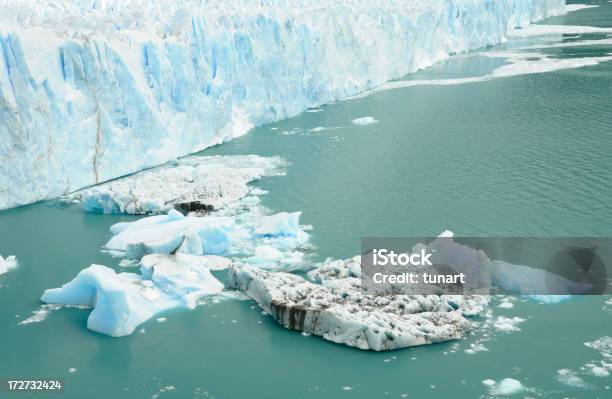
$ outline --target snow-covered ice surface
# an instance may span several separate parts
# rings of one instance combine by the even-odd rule
[[[502,42],[510,29],[565,11],[564,0],[512,0],[493,2],[484,0],[410,1],[391,0],[381,4],[363,0],[340,2],[329,0],[244,0],[128,1],[64,0],[53,2],[0,0],[0,132],[0,209],[7,208],[57,196],[161,164],[243,134],[252,127],[286,118],[318,105],[357,94],[461,52]]]
[[[171,209],[176,208],[184,212],[195,211],[209,211],[220,208],[244,197],[250,192],[248,183],[263,177],[281,174],[286,162],[276,156],[267,158],[253,155],[244,156],[193,156],[184,158],[170,164],[144,171],[106,183],[79,191],[69,196],[71,200],[80,202],[86,211],[107,214],[113,213],[144,214],[164,213]]]
[[[319,285],[295,274],[268,271],[246,265],[235,264],[229,268],[230,283],[245,293],[284,327],[323,337],[327,340],[366,350],[383,351],[461,338],[471,327],[471,322],[463,316],[463,310],[486,303],[486,297],[438,296],[403,296],[376,297],[362,295],[360,288],[360,279],[353,277],[343,277],[350,274],[349,270],[336,274],[326,274]],[[354,258],[345,262],[347,269],[352,267]],[[323,274],[319,273],[314,279],[321,280]]]
[[[17,266],[18,262],[15,256],[12,255],[5,258],[0,255],[0,275],[7,273],[9,270],[14,268]]]
[[[141,261],[141,274],[131,273],[116,273],[113,269],[99,265],[93,265],[83,270],[71,281],[59,288],[45,290],[41,298],[43,302],[51,304],[92,306],[93,310],[88,317],[87,326],[90,330],[117,337],[129,335],[141,324],[152,317],[166,310],[177,307],[194,308],[201,297],[221,293],[223,286],[210,272],[206,258],[182,254],[170,255],[153,254],[145,256]]]

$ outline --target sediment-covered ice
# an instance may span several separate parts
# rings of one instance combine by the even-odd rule
[[[357,257],[341,263],[328,264],[326,270],[313,271],[308,277],[320,283],[313,283],[298,275],[281,272],[273,272],[250,266],[237,264],[229,268],[230,283],[245,293],[284,327],[316,335],[333,342],[375,351],[389,350],[461,338],[471,327],[471,322],[464,317],[463,309],[472,314],[471,308],[487,302],[485,297],[442,296],[371,296],[363,295],[360,288],[360,279],[353,276]]]
[[[7,273],[10,269],[12,269],[17,266],[18,262],[15,256],[8,256],[5,258],[0,255],[0,275]]]
[[[330,0],[220,0],[154,1],[144,0],[39,2],[34,0],[0,0],[0,159],[0,209],[57,196],[161,164],[245,133],[249,128],[292,116],[312,107],[359,93],[448,57],[448,55],[502,42],[510,29],[565,10],[564,0],[512,0],[492,2],[487,0],[405,1],[393,0],[382,3],[363,0],[341,2]]]
[[[117,337],[129,335],[141,324],[152,317],[171,308],[180,307],[194,308],[198,299],[204,296],[218,294],[224,287],[210,272],[209,264],[207,258],[183,254],[169,255],[155,254],[145,256],[141,261],[141,274],[131,273],[116,273],[113,269],[99,265],[93,265],[83,270],[71,281],[59,288],[45,290],[41,298],[43,302],[51,304],[92,306],[93,310],[88,317],[87,326],[90,330]]]
[[[184,213],[195,211],[207,212],[220,208],[245,196],[249,193],[248,183],[265,176],[279,174],[284,161],[277,157],[266,158],[253,155],[245,156],[193,156],[181,159],[170,164],[144,171],[106,183],[76,192],[69,198],[79,201],[86,211],[107,214],[113,213],[142,214],[164,213],[172,209],[177,209]]]

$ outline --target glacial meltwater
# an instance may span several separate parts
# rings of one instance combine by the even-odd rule
[[[265,177],[253,185],[268,192],[260,197],[263,205],[273,211],[303,211],[301,223],[311,225],[312,263],[330,257],[342,259],[359,254],[361,236],[433,236],[449,229],[462,236],[612,236],[612,2],[596,1],[588,8],[542,22],[556,27],[547,36],[528,31],[500,46],[460,55],[368,93],[302,113],[297,117],[253,129],[248,135],[202,152],[206,155],[252,154],[281,157],[289,162],[285,176]],[[86,329],[88,309],[42,307],[39,298],[46,288],[59,287],[93,262],[128,271],[100,247],[110,238],[110,225],[139,217],[84,213],[80,206],[50,201],[0,212],[0,255],[17,255],[18,266],[0,277],[0,377],[64,378],[64,393],[37,397],[94,398],[433,398],[442,397],[475,398],[510,392],[520,397],[552,397],[611,398],[612,378],[601,362],[612,362],[609,342],[606,350],[604,337],[612,335],[612,299],[600,296],[576,297],[562,303],[548,304],[520,297],[493,300],[488,316],[474,319],[479,324],[466,339],[387,352],[363,351],[284,329],[249,300],[211,299],[194,310],[173,310],[142,324],[133,335],[115,339]],[[574,26],[605,28],[583,33]]]

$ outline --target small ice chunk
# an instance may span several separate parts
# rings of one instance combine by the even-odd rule
[[[606,377],[610,375],[610,372],[604,367],[596,366],[591,368],[591,372],[594,376],[601,377]]]
[[[0,275],[7,273],[10,269],[12,269],[16,267],[18,262],[17,261],[16,257],[11,255],[4,258],[0,255]]]
[[[572,370],[570,369],[561,369],[557,371],[557,380],[562,383],[569,386],[579,388],[588,388],[592,386],[587,383]]]
[[[520,393],[525,390],[525,388],[520,381],[510,378],[505,378],[499,382],[492,385],[489,391],[491,395],[496,396],[509,396],[514,395]],[[491,380],[484,380],[487,381],[493,381]]]
[[[301,215],[301,212],[294,212],[292,213],[282,212],[274,215],[263,217],[258,227],[255,231],[256,234],[262,236],[275,236],[296,237],[301,231],[299,224],[299,219]]]
[[[510,318],[502,316],[498,316],[493,323],[494,328],[500,331],[507,332],[511,332],[520,331],[519,324],[526,320],[519,317]]]
[[[70,373],[72,374],[77,372],[77,368],[70,368],[68,369],[69,373]]]
[[[363,117],[355,119],[352,120],[352,124],[360,126],[367,125],[378,123],[378,120],[370,116],[366,116],[368,117]]]
[[[482,383],[483,385],[491,387],[491,386],[495,385],[496,381],[491,379],[486,379],[482,381]]]

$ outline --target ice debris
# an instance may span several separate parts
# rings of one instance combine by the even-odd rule
[[[0,275],[7,273],[10,270],[16,267],[18,263],[18,262],[15,256],[8,256],[4,259],[0,254]]]
[[[218,209],[249,194],[249,183],[262,177],[281,174],[285,162],[276,156],[267,158],[254,155],[244,156],[192,156],[181,159],[167,165],[147,170],[106,183],[82,190],[67,197],[71,200],[80,202],[86,211],[95,213],[112,214],[154,214],[165,213],[174,208],[185,214],[192,211],[203,213]]]
[[[145,255],[155,253],[185,253],[195,255],[218,255],[237,254],[259,256],[263,262],[282,261],[286,253],[290,259],[295,260],[295,255],[292,250],[308,241],[308,235],[299,224],[300,212],[288,213],[284,212],[273,215],[260,217],[239,223],[234,217],[224,216],[205,216],[201,217],[185,216],[175,210],[170,210],[167,215],[159,215],[147,217],[134,222],[125,222],[114,224],[110,229],[114,236],[106,243],[105,248],[119,255],[138,260]]]
[[[490,386],[489,393],[494,396],[509,396],[521,393],[525,390],[525,388],[520,381],[510,378],[506,378]],[[484,380],[489,383],[493,380]]]

